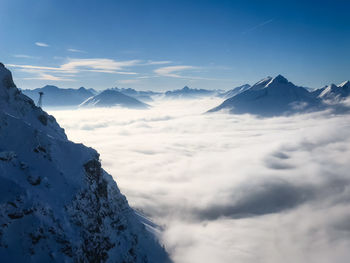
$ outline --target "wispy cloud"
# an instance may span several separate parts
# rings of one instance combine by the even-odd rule
[[[66,71],[75,72],[83,70],[101,72],[109,73],[126,74],[135,74],[137,73],[125,72],[119,72],[124,69],[124,68],[134,66],[140,63],[140,60],[117,61],[111,59],[99,58],[94,59],[69,59],[68,62],[60,66],[60,69]]]
[[[85,51],[77,49],[70,48],[66,50],[70,52],[81,53],[87,53]]]
[[[155,70],[153,71],[158,75],[156,76],[169,77],[176,78],[187,79],[191,81],[201,80],[218,81],[232,81],[232,80],[213,78],[204,77],[196,76],[187,76],[180,74],[180,72],[187,71],[192,71],[201,69],[203,69],[198,67],[185,65],[181,66],[172,66],[162,67]]]
[[[63,77],[55,76],[50,74],[39,72],[37,77],[24,78],[22,79],[31,80],[42,80],[59,81],[76,81],[73,79]]]
[[[28,55],[22,54],[15,54],[11,56],[14,56],[12,57],[19,58],[33,59],[37,59],[40,57]]]
[[[49,45],[45,43],[41,42],[35,42],[35,46],[36,45],[40,47],[49,47]]]
[[[266,25],[269,24],[274,21],[274,19],[270,19],[268,20],[267,20],[261,23],[254,26],[243,32],[241,33],[244,34],[245,34],[253,31]]]
[[[155,70],[153,71],[157,74],[161,76],[177,78],[187,78],[179,74],[179,72],[184,71],[186,71],[196,69],[196,67],[183,65],[184,66],[174,66],[162,67]]]
[[[96,59],[69,59],[63,64],[58,67],[39,66],[33,65],[29,65],[9,64],[8,67],[18,68],[24,71],[35,73],[39,73],[58,72],[64,74],[76,74],[82,72],[93,72],[106,73],[126,75],[135,75],[139,73],[127,71],[122,71],[127,67],[136,66],[140,61],[138,60],[121,61],[117,61],[110,59],[106,59],[98,58]]]
[[[156,61],[148,60],[146,64],[149,65],[159,65],[166,64],[170,64],[173,62],[171,61]]]

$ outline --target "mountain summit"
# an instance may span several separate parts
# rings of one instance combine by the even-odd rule
[[[317,96],[322,99],[330,101],[334,101],[336,102],[342,100],[347,97],[350,96],[350,81],[346,81],[338,85],[332,84],[329,85],[324,87],[325,88],[318,89],[312,92],[316,96]]]
[[[138,100],[137,99],[124,94],[114,89],[109,89],[103,91],[95,96],[91,97],[85,101],[79,106],[84,107],[107,107],[118,106],[128,108],[140,109],[144,109],[148,108],[148,105]]]
[[[261,116],[273,116],[309,111],[319,108],[321,106],[320,99],[316,98],[309,92],[305,88],[297,86],[290,82],[285,77],[279,75],[274,78],[268,77],[261,80],[248,89],[243,92],[238,94],[235,96],[226,100],[221,105],[209,111],[212,112],[226,109],[233,113],[240,114],[245,113],[249,113]]]
[[[63,130],[57,123],[54,118],[35,105],[31,99],[21,93],[13,82],[11,72],[0,63],[0,256],[2,262],[169,262],[168,256],[151,232],[152,226],[145,227],[146,221],[132,209],[130,208],[126,199],[120,192],[112,177],[102,169],[99,159],[99,154],[93,149],[80,144],[76,144],[68,140]]]

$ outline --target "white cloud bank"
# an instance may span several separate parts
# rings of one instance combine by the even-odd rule
[[[101,154],[103,166],[116,180],[132,206],[143,211],[164,228],[163,240],[174,260],[181,263],[226,262],[309,262],[313,263],[348,262],[350,255],[350,119],[350,115],[336,116],[325,112],[289,117],[258,119],[248,115],[235,116],[221,113],[201,114],[218,104],[217,100],[180,101],[155,102],[151,110],[97,109],[51,112],[66,130],[70,139],[96,148]]]

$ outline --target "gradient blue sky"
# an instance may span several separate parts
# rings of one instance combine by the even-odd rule
[[[192,0],[162,1],[150,0],[129,1],[104,0],[2,0],[0,4],[0,61],[4,62],[14,73],[15,81],[20,88],[35,88],[48,84],[52,84],[66,88],[76,88],[83,86],[88,88],[103,89],[113,87],[158,90],[181,88],[186,85],[194,88],[227,89],[246,83],[251,84],[268,75],[282,74],[296,84],[313,88],[317,88],[333,82],[339,83],[350,78],[349,62],[350,58],[350,21],[349,17],[350,1],[335,0],[331,1],[270,1],[254,0],[248,1]]]

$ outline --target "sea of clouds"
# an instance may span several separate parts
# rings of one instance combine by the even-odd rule
[[[155,101],[150,110],[130,110],[117,108],[50,111],[66,131],[71,140],[93,147],[99,151],[104,169],[113,176],[133,207],[141,211],[163,228],[162,240],[175,262],[183,263],[224,262],[306,262],[310,263],[349,262],[350,252],[350,114],[336,115],[329,111],[287,117],[259,118],[249,115],[231,115],[223,112],[202,114],[221,102],[217,99],[198,100]]]

